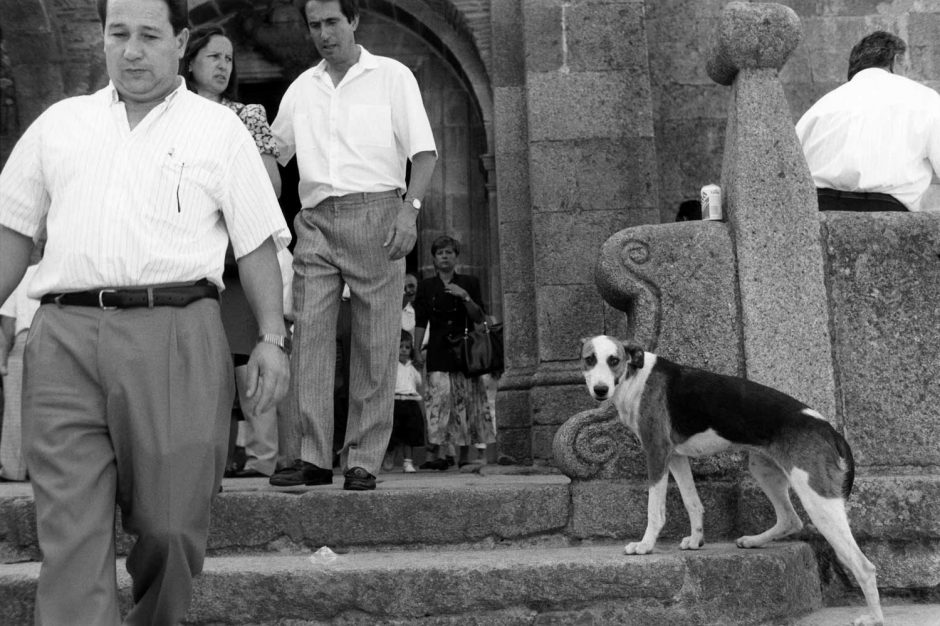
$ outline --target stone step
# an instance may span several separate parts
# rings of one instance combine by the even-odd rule
[[[672,547],[644,556],[623,556],[621,544],[585,543],[579,546],[512,548],[503,549],[352,550],[326,565],[313,563],[307,555],[244,555],[207,558],[204,574],[197,578],[194,602],[185,624],[311,625],[328,623],[359,624],[487,625],[566,624],[734,625],[768,623],[810,613],[821,607],[820,584],[812,548],[803,542],[784,542],[759,550],[740,550],[729,544],[712,544],[699,551],[680,551]],[[0,623],[10,626],[31,624],[33,596],[39,565],[33,562],[0,566]],[[126,609],[129,598],[129,579],[119,561],[119,584]]]
[[[586,484],[573,491],[570,479],[558,473],[534,473],[520,469],[515,473],[501,473],[494,468],[483,473],[432,472],[380,474],[378,489],[371,492],[349,492],[342,490],[342,476],[336,477],[333,485],[274,491],[265,479],[226,479],[214,504],[208,547],[209,555],[245,553],[296,553],[321,547],[384,549],[399,547],[418,549],[428,546],[490,547],[552,543],[559,545],[582,539],[640,537],[645,529],[647,494],[643,481],[627,481],[603,491]],[[0,484],[0,564],[40,559],[35,530],[35,513],[29,484]],[[732,537],[734,516],[732,483],[703,483],[699,489],[706,506],[706,537],[709,542]],[[663,536],[680,537],[688,533],[688,520],[674,487],[668,500],[668,522]],[[119,532],[117,543],[118,555],[126,555],[132,539]],[[580,513],[574,514],[574,501],[581,502]]]

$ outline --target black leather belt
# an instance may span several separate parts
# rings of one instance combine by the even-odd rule
[[[183,307],[203,298],[219,299],[219,293],[217,287],[206,280],[202,280],[194,284],[169,287],[158,287],[134,289],[100,289],[77,292],[57,293],[45,294],[40,300],[42,304],[56,304],[62,306],[76,306],[97,307],[103,309],[111,309],[166,306]]]
[[[904,211],[908,211],[907,207],[893,196],[889,194],[874,192],[845,191],[828,188],[817,188],[817,197],[825,197],[861,203],[874,202],[886,203],[889,207],[882,207],[867,209],[874,211],[883,211],[887,210]],[[866,210],[863,206],[857,210]]]

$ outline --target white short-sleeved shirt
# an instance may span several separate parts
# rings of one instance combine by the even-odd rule
[[[247,254],[273,236],[279,250],[290,242],[290,234],[253,139],[237,116],[225,107],[190,92],[183,83],[131,130],[124,106],[112,84],[91,95],[65,99],[51,106],[28,128],[12,152],[0,176],[0,225],[33,237],[45,220],[48,236],[45,253],[29,286],[28,295],[37,298],[51,292],[192,282],[206,277],[221,288],[225,251],[230,237],[237,258]]]
[[[825,95],[806,112],[795,127],[816,187],[890,194],[912,211],[922,210],[922,199],[935,173],[940,177],[940,93],[914,81],[879,68],[870,68],[858,72],[850,81]]]
[[[359,45],[360,57],[337,86],[333,85],[324,61],[303,73],[289,86],[282,99],[272,130],[280,152],[279,162],[284,166],[296,154],[300,178],[299,197],[304,207],[312,207],[329,197],[356,193],[398,190],[404,194],[406,161],[419,152],[436,151],[434,138],[417,82],[409,68],[390,58],[373,55]]]

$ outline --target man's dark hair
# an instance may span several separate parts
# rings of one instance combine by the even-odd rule
[[[907,46],[903,39],[885,31],[875,31],[862,39],[852,48],[849,59],[848,80],[850,80],[860,71],[871,68],[885,68],[893,72],[894,64],[896,57],[904,54],[907,50]]]
[[[178,35],[183,29],[189,27],[188,6],[187,0],[163,0],[168,7],[169,19],[174,35]],[[97,9],[102,28],[105,26],[107,14],[107,5],[109,0],[97,0]]]
[[[342,14],[345,16],[350,23],[361,14],[360,13],[358,0],[338,0]],[[302,12],[306,21],[306,6],[311,2],[328,2],[332,0],[304,0]]]
[[[179,72],[183,77],[190,91],[197,92],[197,87],[193,75],[191,67],[192,62],[200,51],[210,43],[212,37],[217,36],[225,37],[231,41],[222,26],[215,25],[197,27],[191,31],[186,50],[180,62]],[[233,49],[233,62],[228,84],[221,96],[233,101],[237,99],[237,75]]]
[[[432,257],[439,250],[445,248],[451,248],[457,256],[460,252],[459,242],[452,237],[445,235],[437,237],[432,243],[431,250]]]

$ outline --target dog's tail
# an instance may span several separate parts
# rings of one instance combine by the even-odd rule
[[[842,484],[842,495],[844,499],[848,499],[852,491],[854,481],[855,471],[854,458],[849,444],[841,434],[834,430],[834,442],[838,455],[845,465]]]

